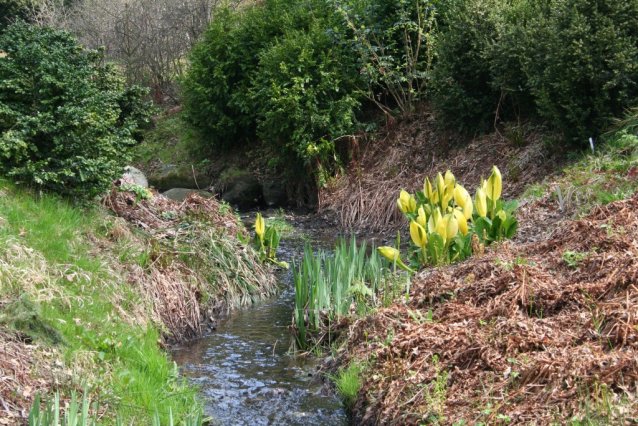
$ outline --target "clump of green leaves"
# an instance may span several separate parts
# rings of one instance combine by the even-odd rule
[[[578,267],[582,261],[588,258],[591,254],[597,250],[597,247],[593,247],[592,251],[584,252],[576,252],[571,250],[567,250],[563,252],[561,256],[568,266],[574,268]]]
[[[256,219],[254,227],[255,229],[255,235],[253,239],[253,245],[258,252],[261,260],[264,261],[268,260],[288,270],[289,266],[286,261],[278,261],[276,258],[276,252],[278,248],[281,237],[281,231],[275,226],[271,225],[267,225],[261,213],[258,213]]]
[[[347,367],[340,370],[338,374],[334,376],[330,375],[329,377],[334,383],[342,398],[344,403],[348,409],[352,409],[357,399],[359,390],[360,390],[362,384],[361,375],[364,369],[361,364],[353,361]]]
[[[115,178],[121,176],[123,167],[130,158],[130,149],[136,142],[138,125],[149,117],[150,109],[141,99],[144,92],[140,87],[126,88],[115,67],[103,64],[103,53],[84,49],[69,32],[17,23],[8,28],[0,37],[0,50],[7,54],[0,58],[0,137],[0,172],[11,177],[17,182],[31,184],[63,194],[89,198],[104,192]]]
[[[403,189],[397,202],[398,207],[410,222],[411,249],[409,254],[411,264],[415,267],[428,264],[439,265],[463,260],[473,254],[481,257],[484,247],[494,242],[512,238],[518,227],[518,221],[512,214],[519,204],[516,200],[505,203],[501,200],[502,184],[502,177],[498,168],[494,165],[491,176],[482,182],[476,192],[474,204],[467,190],[457,183],[453,174],[448,170],[444,176],[440,173],[435,177],[433,185],[427,176],[424,182],[423,190],[412,195]],[[400,260],[398,250],[391,247],[379,247],[380,253],[409,272],[413,271]]]

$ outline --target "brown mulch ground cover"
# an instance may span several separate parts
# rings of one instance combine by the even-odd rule
[[[216,229],[225,229],[228,234],[234,236],[242,232],[242,228],[234,215],[220,212],[220,202],[214,198],[206,199],[194,193],[189,193],[183,202],[171,200],[154,192],[154,196],[149,200],[138,200],[136,194],[129,192],[122,192],[114,185],[103,205],[132,224],[144,230],[159,231],[166,231],[178,224],[184,216],[190,216],[204,220]]]
[[[425,176],[433,177],[439,172],[444,173],[448,168],[459,178],[459,182],[473,195],[482,178],[489,177],[493,165],[497,165],[501,171],[504,179],[503,196],[507,199],[518,197],[527,184],[540,181],[557,169],[558,164],[549,155],[543,145],[541,133],[530,128],[519,143],[515,143],[499,132],[470,140],[461,136],[437,130],[434,113],[426,110],[413,120],[404,122],[378,136],[377,140],[366,142],[342,176],[330,184],[319,196],[319,211],[335,212],[339,217],[343,229],[355,228],[373,232],[396,230],[405,226],[405,221],[395,205],[401,188],[410,191],[422,190]]]
[[[30,407],[35,396],[39,393],[48,391],[54,379],[52,375],[55,371],[53,359],[57,358],[50,350],[46,350],[38,346],[25,343],[25,336],[18,332],[12,332],[5,330],[0,330],[0,425],[11,425],[20,424],[22,418],[26,418],[29,412],[23,407]]]
[[[445,424],[570,424],[572,418],[586,418],[593,424],[635,424],[638,420],[638,402],[636,396],[638,375],[638,196],[594,209],[591,213],[577,221],[565,222],[548,238],[523,237],[527,244],[506,243],[491,246],[482,258],[472,258],[462,264],[427,270],[413,279],[409,301],[378,312],[354,323],[350,330],[348,354],[369,364],[369,369],[354,409],[355,423],[365,425],[420,424],[429,421]],[[432,311],[432,321],[427,321],[428,311]],[[440,380],[445,371],[448,380]]]

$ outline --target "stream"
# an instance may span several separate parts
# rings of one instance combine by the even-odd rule
[[[276,297],[237,311],[219,322],[216,330],[189,344],[178,348],[173,353],[173,359],[188,375],[192,383],[201,389],[201,394],[206,406],[206,414],[214,418],[213,424],[226,425],[299,425],[344,426],[348,424],[347,415],[337,398],[323,389],[320,380],[312,381],[318,365],[318,360],[312,357],[297,357],[289,353],[291,335],[287,328],[291,323],[294,306],[294,289],[292,269],[279,272],[280,292]],[[302,237],[294,236],[282,238],[277,257],[292,264],[292,258],[299,259],[305,242]],[[314,249],[332,249],[337,237],[323,238],[310,236]]]

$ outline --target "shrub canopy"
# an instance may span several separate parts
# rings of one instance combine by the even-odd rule
[[[490,130],[496,119],[506,120],[535,117],[543,118],[564,134],[568,143],[587,146],[589,137],[598,135],[609,123],[612,118],[622,116],[624,109],[637,105],[638,93],[638,0],[466,0],[455,3],[445,16],[435,69],[433,98],[442,118],[448,125],[473,132]]]
[[[102,64],[103,56],[100,52],[84,50],[68,32],[30,26],[24,23],[18,23],[9,27],[0,38],[0,51],[5,52],[0,59],[0,131],[0,172],[22,182],[35,184],[62,194],[85,197],[92,197],[107,189],[112,180],[120,176],[124,165],[130,160],[130,149],[136,142],[134,138],[139,123],[148,118],[150,110],[142,100],[143,90],[137,87],[125,88],[123,81],[113,67]]]

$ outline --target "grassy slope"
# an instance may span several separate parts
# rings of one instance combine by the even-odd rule
[[[122,267],[118,252],[123,248],[106,240],[114,221],[101,209],[81,210],[55,196],[33,194],[0,180],[0,284],[0,298],[4,306],[15,304],[18,297],[36,302],[33,317],[49,326],[44,333],[35,333],[29,323],[17,323],[0,310],[0,320],[7,326],[19,329],[41,347],[41,352],[55,351],[57,362],[63,364],[57,378],[64,394],[73,389],[89,389],[93,397],[99,398],[101,405],[108,405],[111,413],[116,409],[128,423],[144,424],[148,414],[157,409],[165,420],[169,406],[177,420],[197,406],[196,390],[181,383],[177,369],[158,346],[160,334],[156,324],[152,323],[149,303],[126,281]],[[33,395],[17,392],[15,400],[17,406],[27,407]],[[48,337],[60,333],[63,343],[51,346]]]

